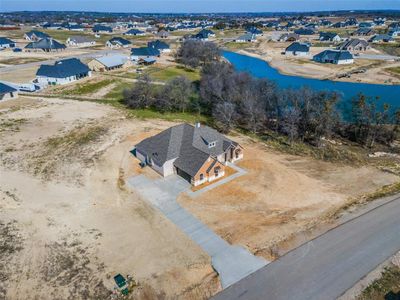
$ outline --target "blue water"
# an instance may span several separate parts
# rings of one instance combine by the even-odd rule
[[[340,105],[343,109],[347,109],[351,99],[361,92],[368,96],[374,97],[379,96],[381,100],[380,102],[390,104],[391,108],[400,108],[400,85],[386,85],[344,82],[338,82],[327,80],[312,79],[301,77],[280,74],[276,69],[270,67],[268,63],[260,59],[228,51],[224,51],[223,56],[234,66],[235,70],[242,72],[247,72],[252,75],[259,78],[266,78],[276,82],[279,87],[284,88],[298,88],[306,86],[316,90],[322,90],[335,91],[339,93],[343,99]]]

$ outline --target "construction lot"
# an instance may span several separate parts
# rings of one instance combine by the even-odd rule
[[[133,299],[202,299],[216,293],[221,287],[217,274],[212,269],[210,256],[196,244],[140,194],[126,186],[127,180],[133,176],[141,175],[154,180],[160,177],[149,168],[140,169],[137,161],[129,152],[137,142],[174,124],[163,120],[146,120],[128,117],[125,112],[106,105],[83,101],[23,96],[16,100],[0,103],[0,221],[0,245],[3,250],[0,259],[0,298],[49,299],[60,298],[83,299],[91,298],[104,299],[113,291],[113,276],[119,273],[132,276],[140,285],[131,293]],[[233,139],[241,143],[245,150],[245,158],[237,164],[248,172],[225,184],[216,187],[193,198],[181,193],[178,203],[227,242],[244,247],[252,253],[270,260],[275,258],[277,244],[313,224],[323,222],[327,214],[346,203],[350,198],[357,197],[398,181],[398,176],[369,167],[353,167],[324,162],[305,157],[282,154],[267,148],[261,143],[242,135],[234,135]]]

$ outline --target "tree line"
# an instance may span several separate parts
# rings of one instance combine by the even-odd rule
[[[221,131],[226,133],[235,128],[243,129],[255,134],[264,134],[271,131],[287,136],[290,144],[296,141],[306,142],[319,147],[323,139],[336,135],[372,148],[376,142],[389,145],[396,139],[400,122],[400,113],[391,111],[387,104],[380,104],[379,98],[373,98],[360,94],[351,101],[351,106],[347,114],[347,120],[344,121],[342,112],[338,110],[337,105],[341,98],[340,94],[330,91],[318,91],[305,87],[298,89],[283,89],[278,87],[275,82],[262,78],[255,78],[246,73],[236,72],[231,65],[221,59],[218,48],[213,43],[193,41],[189,41],[183,43],[177,54],[177,60],[185,65],[193,67],[201,67],[201,78],[199,82],[193,83],[184,77],[177,77],[169,81],[163,86],[155,86],[147,75],[142,76],[132,88],[124,91],[124,101],[130,108],[150,108],[162,112],[195,112],[210,116],[215,126]]]

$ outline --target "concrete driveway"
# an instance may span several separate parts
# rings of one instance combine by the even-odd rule
[[[127,183],[129,187],[135,190],[161,212],[206,252],[210,255],[213,268],[219,275],[222,287],[225,288],[233,284],[266,265],[268,262],[261,258],[253,255],[241,246],[231,245],[216,234],[209,228],[178,204],[176,200],[179,194],[190,190],[190,184],[182,178],[176,175],[173,175],[166,178],[160,178],[153,180],[143,175],[138,175],[128,179]]]

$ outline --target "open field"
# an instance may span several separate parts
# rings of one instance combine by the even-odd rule
[[[138,196],[124,188],[124,180],[140,170],[129,152],[134,144],[154,130],[160,130],[171,124],[160,121],[151,122],[125,118],[125,114],[108,106],[87,102],[52,99],[31,99],[22,97],[18,100],[0,103],[0,141],[1,164],[0,191],[0,244],[3,250],[0,256],[0,298],[13,299],[53,299],[60,298],[83,299],[107,299],[112,290],[114,274],[131,274],[140,285],[132,293],[132,299],[178,298],[187,299],[201,299],[215,293],[220,286],[207,256],[181,232]]]

